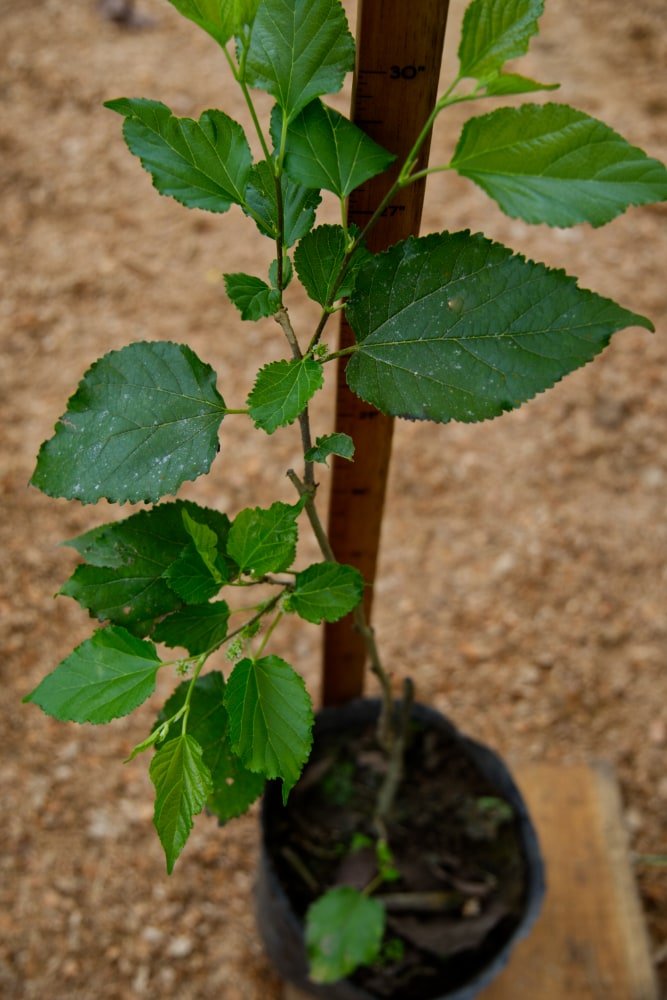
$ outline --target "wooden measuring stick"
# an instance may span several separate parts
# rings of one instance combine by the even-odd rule
[[[397,155],[397,164],[390,173],[372,179],[352,193],[349,200],[349,221],[363,228],[384,196],[413,145],[436,100],[449,0],[359,0],[357,31],[357,63],[352,104],[353,120],[378,143]],[[329,530],[337,560],[358,567],[366,582],[365,609],[370,616],[394,421],[354,396],[345,385],[343,359],[338,366],[336,430],[353,436],[356,447],[354,463],[335,458],[333,467]],[[325,627],[322,703],[337,704],[362,694],[366,653],[363,641],[349,617]],[[369,235],[368,248],[375,253],[419,231],[425,182],[417,182],[400,192]],[[340,348],[354,344],[354,337],[343,317],[340,327]],[[427,167],[429,142],[424,143],[417,169]]]

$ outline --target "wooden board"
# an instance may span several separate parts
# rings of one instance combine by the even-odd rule
[[[348,220],[363,229],[388,191],[436,101],[449,0],[359,0],[357,15],[357,59],[351,117],[368,135],[397,156],[396,164],[386,173],[369,180],[350,194]],[[355,442],[355,462],[334,458],[329,517],[329,536],[338,561],[357,566],[366,581],[365,610],[370,616],[392,439],[393,420],[351,393],[344,378],[345,363],[340,360],[337,375],[336,431],[350,434]],[[349,615],[337,622],[324,625],[322,704],[340,704],[363,693],[366,648]],[[376,253],[419,231],[425,183],[421,180],[404,189],[386,209],[367,240],[369,249]],[[341,320],[339,348],[349,347],[356,340],[343,315]],[[430,139],[423,145],[417,169],[428,166]]]
[[[518,945],[507,968],[492,985],[480,993],[480,1000],[659,1000],[658,987],[628,852],[619,790],[611,769],[603,765],[560,766],[532,764],[517,768],[515,775],[530,808],[539,833],[547,867],[548,890],[543,912],[531,935]],[[287,986],[283,1000],[307,1000],[300,993]]]

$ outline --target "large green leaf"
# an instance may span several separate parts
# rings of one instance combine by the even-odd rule
[[[253,27],[247,61],[247,79],[250,84],[273,95],[290,120],[313,99],[323,94],[336,92],[341,88],[345,75],[354,68],[354,44],[340,0],[264,0],[259,9]]]
[[[178,609],[182,601],[166,581],[165,574],[178,559],[191,540],[183,522],[183,511],[187,512],[214,531],[223,548],[231,525],[226,515],[188,502],[176,501],[159,505],[151,510],[141,511],[122,521],[98,527],[66,543],[77,550],[86,562],[75,570],[60,592],[75,599],[98,618],[123,625],[136,635],[146,635],[151,631],[155,619]]]
[[[527,50],[531,37],[538,32],[538,21],[543,12],[544,0],[473,0],[465,12],[459,48],[460,76],[483,80],[500,70],[507,60],[523,55]]]
[[[276,501],[269,509],[249,508],[241,511],[235,518],[230,531],[228,542],[228,553],[236,562],[242,572],[249,573],[256,577],[260,577],[267,573],[284,571],[294,562],[298,535],[297,518],[302,509],[302,502],[292,505]]]
[[[176,118],[165,104],[154,100],[120,98],[105,103],[106,107],[125,116],[123,132],[128,147],[152,176],[154,185],[161,194],[170,196],[185,206],[216,212],[226,212],[233,203],[242,204],[252,161],[251,152],[243,128],[220,110],[206,110],[197,121],[187,118]]]
[[[663,165],[631,145],[605,124],[566,105],[549,103],[545,105],[526,104],[516,109],[506,108],[468,120],[462,132],[450,165],[460,174],[473,180],[495,200],[506,214],[531,222],[563,227],[586,221],[597,227],[606,223],[629,207],[667,199],[667,171]]]
[[[203,760],[211,775],[212,787],[206,803],[206,808],[224,822],[245,812],[263,791],[265,780],[263,776],[245,768],[239,758],[232,752],[229,741],[229,720],[224,704],[225,683],[221,673],[216,671],[199,677],[195,683],[191,698],[186,731],[202,746]],[[159,722],[164,721],[175,714],[183,706],[190,684],[186,681],[178,687],[161,712]]]
[[[154,691],[157,672],[161,664],[154,645],[150,642],[138,639],[121,627],[111,626],[95,633],[81,644],[24,699],[40,706],[44,712],[62,721],[86,722],[100,724],[128,714],[145,701]]]
[[[296,574],[294,589],[290,594],[286,602],[287,610],[293,611],[306,620],[316,624],[337,621],[356,607],[362,599],[364,590],[364,581],[360,572],[352,566],[330,562],[322,562],[310,566],[305,570]]]
[[[175,863],[187,840],[193,824],[193,817],[201,812],[212,789],[211,773],[203,760],[202,748],[193,736],[186,733],[167,741],[158,749],[151,762],[149,773],[156,790],[154,816],[154,824],[165,852],[168,874],[172,872]]]
[[[215,372],[186,346],[167,342],[139,342],[104,356],[88,370],[55,429],[55,435],[42,446],[31,482],[48,495],[94,503],[103,498],[117,502],[155,501],[166,494],[174,494],[181,484],[207,472],[217,452],[217,432],[225,413],[225,403],[215,387]]]
[[[219,44],[223,45],[231,38],[239,33],[244,26],[251,25],[261,0],[168,0],[180,13],[197,24],[211,35]]]
[[[170,614],[158,624],[153,635],[154,641],[164,643],[170,647],[183,647],[193,656],[218,648],[226,637],[230,610],[225,600],[216,602],[192,605]]]
[[[263,161],[253,167],[250,173],[245,193],[246,206],[253,211],[253,217],[260,231],[273,239],[277,239],[279,235],[279,216],[275,175],[272,164],[267,161]],[[295,183],[284,172],[281,177],[281,187],[283,211],[284,245],[290,247],[310,230],[314,222],[316,209],[321,200],[320,192]]]
[[[652,330],[650,321],[576,285],[576,280],[562,272],[530,261],[479,235],[438,233],[421,239],[410,238],[375,258],[360,272],[356,291],[348,306],[348,317],[358,339],[358,349],[346,366],[349,388],[385,413],[417,419],[472,422],[492,417],[514,408],[599,354],[616,330],[635,324]]]
[[[369,257],[369,253],[363,246],[357,249],[348,264],[343,282],[338,279],[347,254],[347,245],[344,231],[340,225],[321,225],[309,233],[300,241],[295,251],[294,260],[298,276],[308,295],[323,306],[328,307],[336,300],[350,295],[353,289],[357,271]],[[350,228],[355,233],[355,227]]]
[[[231,746],[248,768],[269,778],[282,778],[284,800],[298,779],[309,754],[312,741],[313,714],[311,701],[302,679],[288,663],[276,656],[268,656],[257,660],[245,659],[237,664],[229,678],[225,694],[225,705],[229,714]]]
[[[321,364],[311,359],[273,361],[263,367],[258,374],[255,384],[247,400],[250,415],[256,426],[270,434],[279,427],[288,425],[298,418],[312,397],[323,385],[323,372]]]
[[[305,939],[310,964],[309,973],[311,980],[320,983],[332,983],[347,976],[359,966],[371,964],[379,954],[385,927],[385,909],[379,901],[360,892],[350,886],[341,885],[327,891],[310,906],[306,916]]]
[[[290,125],[287,135],[285,169],[292,179],[308,187],[328,190],[342,197],[346,197],[356,188],[372,177],[386,170],[396,157],[376,143],[347,118],[318,100],[314,100],[306,106]]]

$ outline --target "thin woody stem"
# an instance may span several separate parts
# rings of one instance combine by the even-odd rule
[[[384,835],[385,822],[389,814],[403,775],[409,725],[414,697],[413,685],[409,679],[404,682],[402,702],[395,713],[390,675],[383,667],[375,639],[374,631],[367,618],[363,601],[353,611],[354,624],[362,638],[369,658],[371,671],[379,681],[382,695],[380,717],[378,721],[378,740],[388,756],[387,773],[379,792],[374,819],[376,828],[380,836]],[[319,343],[331,313],[331,309],[349,268],[354,254],[400,190],[424,176],[423,171],[415,176],[415,169],[420,151],[432,129],[437,116],[450,103],[457,103],[451,95],[459,81],[458,77],[436,104],[407,156],[397,177],[378,205],[363,229],[350,243],[316,328],[307,347],[306,356],[310,356]],[[305,464],[303,481],[292,469],[287,474],[299,494],[305,501],[305,510],[320,548],[326,560],[337,562],[331,543],[319,517],[315,504],[316,484],[314,478],[313,464],[305,458],[311,446],[311,437],[308,408],[299,417]],[[275,318],[285,332],[295,357],[303,357],[285,310],[281,308]],[[325,357],[327,361],[353,352],[354,348],[345,348]]]
[[[187,725],[191,702],[197,680],[208,657],[208,653],[204,653],[196,658],[193,674],[188,687],[183,707],[182,724],[182,735],[185,736],[187,731]]]
[[[291,468],[286,474],[301,497],[305,498],[305,509],[320,549],[325,559],[331,562],[337,562],[328,537],[320,519],[314,503],[315,488],[310,486],[299,478]]]
[[[382,664],[372,626],[368,622],[362,600],[352,613],[355,626],[362,637],[368,653],[371,671],[379,680],[382,695],[380,716],[378,722],[378,739],[388,758],[387,772],[378,795],[374,816],[374,824],[379,837],[386,837],[385,824],[404,774],[404,765],[414,693],[412,681],[406,678],[403,684],[403,696],[395,718],[393,695],[390,676]],[[305,498],[305,510],[322,553],[327,561],[337,562],[330,541],[319,517],[315,503],[316,485],[310,486],[299,478],[292,469],[286,474],[301,497]]]
[[[304,457],[304,482],[308,489],[312,491],[313,497],[316,490],[316,485],[314,477],[314,463],[305,459],[305,455],[312,449],[312,440],[310,428],[309,413],[308,407],[306,407],[300,416],[299,421]]]
[[[270,625],[263,637],[260,645],[255,656],[259,658],[264,651],[274,631],[285,613],[282,611],[278,611],[273,621]]]
[[[287,310],[283,305],[274,315],[275,321],[279,324],[285,335],[295,360],[301,360],[303,356]],[[312,447],[312,443],[308,407],[299,415],[299,423],[304,457]],[[313,463],[305,460],[304,480],[309,487],[314,487],[314,480]]]
[[[295,360],[301,360],[303,356],[287,310],[284,306],[281,306],[274,315],[275,320],[284,332]]]
[[[222,46],[224,55],[234,78],[239,85],[253,122],[254,127],[262,148],[265,158],[270,161],[271,154],[267,143],[250,93],[245,78],[245,70],[247,54],[247,47],[248,39],[245,37],[239,64],[237,67],[226,45]]]
[[[275,166],[275,182],[278,228],[278,235],[276,240],[277,262],[277,283],[281,304],[284,282],[284,260],[285,228],[284,205],[282,185],[282,176],[287,136],[287,114],[283,111],[280,145]]]
[[[369,658],[371,671],[377,678],[380,684],[382,693],[382,709],[378,727],[378,734],[381,744],[387,753],[391,754],[395,748],[396,741],[392,723],[393,701],[390,675],[383,667],[375,638],[375,634],[367,619],[362,601],[352,612],[355,626],[358,630],[365,644]],[[305,510],[323,556],[328,561],[338,563],[327,534],[321,521],[315,503],[316,487],[301,480],[293,470],[288,470],[287,475],[301,497],[305,498]]]
[[[257,613],[251,617],[248,621],[231,632],[226,635],[224,642],[226,643],[233,638],[242,633],[248,628],[260,621],[263,616],[267,614],[276,607],[282,596],[283,590],[259,609]],[[207,655],[216,650],[214,649],[208,651]]]
[[[382,704],[380,716],[378,723],[378,737],[382,746],[389,755],[393,751],[395,744],[395,735],[392,723],[392,709],[393,699],[390,675],[385,670],[381,662],[375,638],[375,633],[367,618],[364,606],[362,601],[353,611],[353,619],[355,627],[360,634],[365,644],[369,658],[371,671],[377,678],[380,684],[382,693]]]
[[[393,742],[388,752],[388,765],[386,774],[377,798],[374,818],[374,822],[380,836],[384,834],[385,822],[389,815],[397,792],[404,775],[404,763],[409,734],[409,727],[414,699],[414,686],[410,679],[406,678],[403,683],[403,694],[400,704],[396,710],[398,716],[395,727],[392,726]]]
[[[348,356],[356,353],[359,349],[359,344],[356,343],[347,347],[330,353],[321,359],[321,363],[324,364],[342,357]]]

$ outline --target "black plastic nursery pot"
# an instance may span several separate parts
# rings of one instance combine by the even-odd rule
[[[380,705],[376,700],[360,700],[321,711],[316,718],[313,751],[303,775],[284,808],[279,783],[269,783],[262,806],[262,843],[257,889],[257,917],[267,954],[282,978],[308,995],[336,1000],[472,1000],[503,969],[516,942],[526,935],[538,916],[545,890],[544,869],[536,834],[522,797],[506,766],[493,751],[460,733],[446,718],[428,707],[414,705],[405,776],[397,796],[387,832],[401,880],[383,886],[376,895],[387,900],[387,950],[381,961],[336,983],[323,985],[309,981],[303,917],[310,903],[326,888],[347,882],[361,888],[373,878],[375,859],[371,850],[349,851],[354,833],[370,831],[376,790],[382,779],[384,760],[374,736]]]

